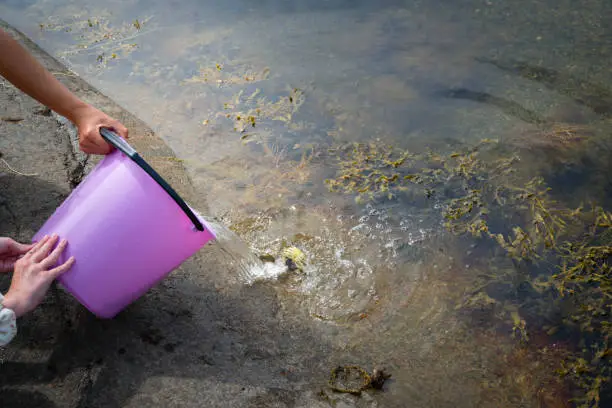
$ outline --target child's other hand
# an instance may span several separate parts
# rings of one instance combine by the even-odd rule
[[[0,237],[0,273],[12,272],[15,266],[15,262],[33,248],[34,244],[25,244],[19,243],[8,237]]]
[[[53,251],[50,251],[58,241],[58,237],[54,235],[50,237],[46,236],[33,246],[28,252],[15,262],[14,274],[9,290],[4,297],[3,304],[7,308],[12,309],[17,317],[21,316],[35,309],[41,302],[50,286],[52,281],[71,268],[75,261],[73,256],[61,265],[55,266],[67,244],[65,240],[61,241]]]

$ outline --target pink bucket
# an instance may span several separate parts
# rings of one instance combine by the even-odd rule
[[[76,261],[72,268],[57,280],[82,304],[100,318],[111,318],[154,286],[215,237],[213,231],[143,159],[126,141],[111,131],[101,129],[102,136],[117,149],[102,159],[46,222],[33,238],[35,243],[45,235],[57,234],[68,241],[68,245],[58,264],[65,262],[70,256],[74,256]]]

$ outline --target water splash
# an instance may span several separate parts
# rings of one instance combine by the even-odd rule
[[[219,250],[223,252],[227,260],[237,267],[238,273],[235,280],[248,285],[263,280],[275,280],[288,270],[282,258],[277,259],[274,263],[260,260],[253,248],[248,245],[245,241],[223,224],[216,219],[198,214],[205,222],[215,235]]]

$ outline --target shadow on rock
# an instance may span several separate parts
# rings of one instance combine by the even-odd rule
[[[32,236],[70,193],[67,189],[36,177],[27,177],[0,172],[0,234],[11,237],[17,240],[28,241]]]
[[[19,390],[2,390],[0,397],[2,400],[3,406],[7,406],[41,408],[54,408],[56,406],[50,399],[40,392]]]

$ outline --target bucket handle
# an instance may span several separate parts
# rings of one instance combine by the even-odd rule
[[[184,201],[172,187],[149,165],[127,141],[112,131],[106,128],[100,128],[100,134],[105,140],[130,158],[160,185],[182,209],[192,222],[198,231],[204,231],[204,226],[198,218]]]

